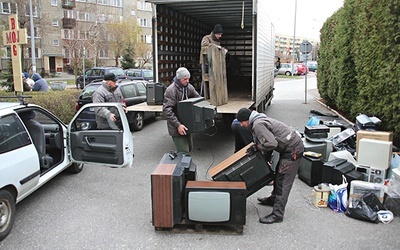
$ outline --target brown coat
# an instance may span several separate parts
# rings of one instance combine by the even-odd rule
[[[220,40],[216,38],[213,32],[212,31],[209,35],[205,35],[202,39],[201,44],[200,61],[200,64],[203,64],[203,54],[208,51],[206,49],[211,46],[220,46]]]

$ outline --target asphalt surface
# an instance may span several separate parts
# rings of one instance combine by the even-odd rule
[[[284,222],[267,226],[258,222],[259,217],[270,213],[272,208],[259,205],[256,198],[268,195],[272,188],[268,186],[261,189],[247,199],[246,224],[242,235],[228,228],[206,228],[198,233],[191,228],[179,227],[172,230],[156,231],[151,222],[152,217],[150,176],[164,154],[175,148],[167,132],[165,120],[160,119],[147,123],[142,131],[132,133],[135,144],[135,160],[133,168],[115,169],[87,165],[79,175],[61,174],[17,205],[17,213],[14,226],[10,235],[0,243],[0,249],[398,249],[400,245],[399,229],[400,219],[396,218],[389,224],[374,224],[353,219],[341,214],[333,212],[330,208],[317,208],[312,203],[312,188],[296,178],[286,209]],[[275,97],[266,112],[268,116],[274,117],[302,131],[309,118],[309,110],[314,109],[326,114],[334,112],[319,103],[313,96],[316,92],[316,78],[309,75],[308,80],[308,92],[306,105],[304,79],[296,80],[277,81],[275,85]],[[234,139],[227,126],[219,125],[218,131],[214,136],[202,135],[194,136],[194,149],[191,155],[197,166],[199,180],[208,180],[207,170],[233,154],[234,146]]]

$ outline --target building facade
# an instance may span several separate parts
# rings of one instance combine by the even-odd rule
[[[33,9],[32,13],[33,19],[36,72],[44,74],[51,74],[59,72],[71,72],[71,68],[82,68],[85,60],[87,67],[94,66],[117,66],[119,57],[114,54],[110,44],[109,25],[123,21],[136,22],[140,29],[137,39],[148,45],[148,54],[151,54],[151,22],[152,18],[151,5],[143,0],[27,0],[0,0],[0,26],[2,30],[8,29],[8,15],[17,13],[20,28],[27,28],[28,44],[21,46],[23,57],[22,63],[24,71],[32,72],[33,62],[32,58],[30,22],[30,1],[32,1]],[[2,46],[0,65],[0,70],[7,70],[10,66],[10,48]],[[135,61],[142,61],[142,55],[137,55]]]
[[[319,47],[319,40],[311,39],[303,37],[295,37],[294,50],[293,49],[293,36],[277,34],[275,36],[275,49],[276,57],[280,57],[282,63],[290,63],[293,59],[293,50],[294,52],[294,61],[299,62],[304,61],[304,56],[301,55],[300,50],[300,45],[305,41],[309,41],[312,45],[312,50],[308,56],[307,60],[317,61],[317,51]]]

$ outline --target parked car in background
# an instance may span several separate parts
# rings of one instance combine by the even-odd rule
[[[0,102],[0,162],[3,162],[0,166],[0,242],[10,233],[13,226],[17,210],[16,205],[54,177],[66,170],[72,173],[78,173],[82,171],[84,163],[88,163],[102,166],[119,167],[131,166],[133,162],[133,142],[127,119],[122,117],[120,130],[103,130],[94,132],[84,131],[77,121],[86,108],[91,109],[95,107],[113,107],[120,113],[124,113],[122,105],[114,103],[91,104],[78,112],[68,126],[47,110],[37,105],[24,103],[22,99],[20,102]],[[52,211],[43,211],[47,214]]]
[[[83,85],[87,85],[90,84],[93,80],[103,79],[105,74],[112,73],[114,73],[118,79],[126,79],[126,76],[122,68],[116,67],[95,67],[87,70],[86,70],[84,75],[80,75],[76,80],[76,87],[82,89],[86,86]]]
[[[126,78],[132,80],[140,80],[153,81],[153,70],[145,69],[126,69],[125,72]]]
[[[318,63],[315,61],[309,61],[308,60],[307,65],[309,69],[309,71],[310,71],[314,72],[318,70]]]
[[[124,104],[128,107],[137,104],[142,103],[146,101],[146,86],[148,82],[143,80],[132,80],[127,79],[123,80],[119,80],[117,83],[121,91],[124,98]],[[141,130],[144,124],[144,120],[150,118],[155,117],[155,112],[141,112],[131,111],[126,114],[128,119],[129,125],[131,130],[136,131]],[[77,111],[83,106],[88,103],[92,103],[93,94],[102,83],[102,80],[95,80],[84,88],[79,96],[77,101],[75,107]],[[80,122],[85,123],[88,129],[96,129],[97,125],[96,124],[94,110],[87,110],[85,116],[82,116]]]
[[[290,63],[281,63],[281,66],[278,71],[278,74],[281,75],[291,76],[292,74],[292,64]],[[294,75],[297,75],[297,67],[294,67],[293,72]]]
[[[297,63],[295,64],[297,68],[297,75],[304,75],[309,73],[309,69],[308,68],[304,63]]]

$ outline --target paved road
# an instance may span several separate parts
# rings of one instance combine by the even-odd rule
[[[14,227],[10,235],[0,243],[0,249],[163,249],[344,249],[397,249],[400,245],[399,229],[400,219],[396,218],[391,224],[373,224],[352,219],[342,214],[335,213],[328,208],[317,208],[312,205],[311,188],[296,178],[288,203],[284,221],[278,224],[266,225],[258,223],[259,217],[271,212],[271,208],[258,205],[256,198],[268,194],[272,187],[265,187],[248,198],[246,222],[242,236],[232,231],[215,229],[198,232],[191,230],[175,229],[171,231],[155,231],[151,223],[150,176],[164,153],[174,148],[171,138],[167,134],[165,120],[158,120],[146,124],[143,130],[132,134],[135,142],[135,162],[132,168],[122,169],[88,166],[78,175],[62,174],[47,184],[17,205],[17,214]],[[276,83],[275,98],[267,111],[267,115],[288,123],[301,130],[308,119],[309,109],[316,109],[322,112],[331,112],[315,100],[312,95],[308,95],[309,104],[304,104],[304,79],[289,81],[280,81]],[[206,135],[196,135],[194,139],[195,148],[191,155],[198,166],[198,180],[210,179],[206,174],[209,167],[215,165],[230,156],[234,149],[234,142],[228,128],[220,126],[217,134],[211,137]],[[315,78],[309,77],[309,90],[317,88]]]

